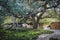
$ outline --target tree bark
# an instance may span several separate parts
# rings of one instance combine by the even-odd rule
[[[33,27],[33,29],[37,29],[38,25],[38,24],[35,19],[35,17],[32,17]]]
[[[47,2],[43,5],[44,9],[43,8],[42,12],[39,16],[38,18],[37,16],[37,22],[38,24],[43,15],[46,11],[47,7],[46,8]]]
[[[38,27],[39,22],[46,10],[45,8],[40,15],[39,14],[39,18],[38,16],[36,21],[35,16],[32,16],[33,24],[33,29],[37,29]]]

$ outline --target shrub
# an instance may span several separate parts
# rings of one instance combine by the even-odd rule
[[[31,29],[23,29],[25,30],[21,29],[17,29],[20,31],[16,32],[15,29],[10,29],[12,30],[5,30],[5,34],[3,38],[3,40],[36,40],[38,36],[38,35],[48,33],[53,33],[51,31],[43,30]],[[0,39],[2,40],[2,38]]]

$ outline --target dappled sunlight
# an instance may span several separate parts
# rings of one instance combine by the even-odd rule
[[[60,40],[59,37],[60,39],[60,0],[0,0],[0,40],[51,40],[56,39],[54,40],[59,39]],[[54,38],[55,37],[57,38]]]

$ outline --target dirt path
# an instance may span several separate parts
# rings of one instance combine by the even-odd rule
[[[50,30],[55,32],[51,34],[45,34],[39,35],[37,39],[35,40],[50,40],[50,38],[52,38],[55,40],[60,40],[60,30]],[[51,39],[51,40],[52,40],[53,39]]]

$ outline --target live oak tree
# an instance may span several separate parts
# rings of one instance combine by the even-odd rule
[[[44,13],[46,12],[47,9],[51,9],[54,8],[54,9],[57,8],[57,6],[60,4],[60,1],[59,0],[56,1],[56,0],[39,0],[35,2],[39,3],[39,1],[42,1],[40,2],[40,5],[37,4],[35,4],[35,6],[33,7],[34,9],[33,11],[35,11],[37,13],[32,15],[34,15],[33,17],[33,22],[34,22],[34,28],[37,28],[38,27],[39,20],[41,19]],[[34,18],[36,14],[38,14],[40,12],[39,16],[37,17],[37,21],[35,21],[35,18]],[[37,6],[38,8],[37,9],[35,8]],[[41,2],[43,2],[41,3]],[[35,10],[36,9],[36,11]],[[39,10],[37,11],[37,10]],[[40,9],[40,10],[39,9]]]
[[[26,21],[29,18],[30,15],[32,19],[32,22],[33,22],[33,28],[36,29],[38,27],[38,25],[41,18],[42,18],[43,15],[46,12],[46,10],[48,10],[48,9],[52,9],[53,7],[54,9],[57,8],[57,6],[59,6],[60,5],[60,1],[59,0],[0,0],[0,7],[1,9],[0,9],[0,12],[1,12],[0,14],[4,16],[7,16],[8,15],[9,16],[10,15],[11,16],[12,15],[13,17],[15,17],[15,18],[21,18],[22,16],[24,23],[26,23]],[[59,8],[59,7],[58,7]],[[37,16],[38,15],[38,16]],[[35,19],[36,18],[36,19]]]

